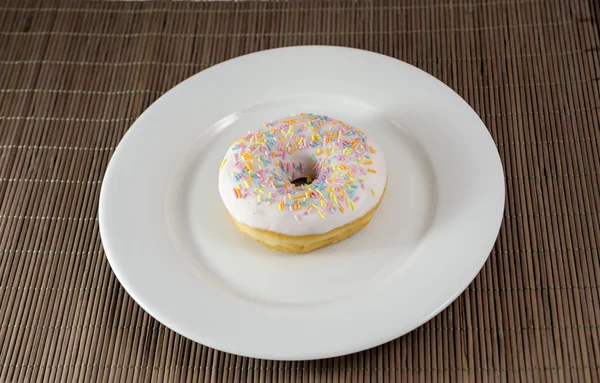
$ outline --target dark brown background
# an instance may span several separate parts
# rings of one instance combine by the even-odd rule
[[[53,381],[247,381],[359,382],[392,381],[600,381],[600,262],[599,258],[600,164],[600,2],[580,0],[537,0],[345,1],[206,3],[41,2],[0,0],[0,382]],[[500,151],[506,174],[507,202],[501,234],[484,268],[466,292],[436,318],[406,336],[366,352],[323,361],[275,362],[244,358],[215,351],[185,339],[163,327],[137,306],[116,280],[107,263],[98,232],[97,207],[103,174],[115,147],[132,122],[160,95],[192,74],[230,58],[263,49],[299,44],[331,44],[362,48],[400,58],[438,77],[465,98],[486,123]]]

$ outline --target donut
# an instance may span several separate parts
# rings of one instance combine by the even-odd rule
[[[219,175],[219,192],[225,206],[239,230],[272,249],[295,253],[304,253],[343,240],[365,227],[370,221],[380,203],[385,192],[387,181],[386,165],[382,151],[363,131],[331,117],[302,112],[277,121],[262,124],[263,128],[249,132],[229,147],[220,166]]]

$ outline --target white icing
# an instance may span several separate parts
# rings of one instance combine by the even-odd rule
[[[309,114],[301,114],[267,124],[265,128],[251,132],[235,143],[228,149],[219,173],[219,191],[226,208],[237,221],[251,227],[294,236],[325,233],[360,218],[376,206],[386,186],[387,176],[385,160],[381,149],[361,131],[331,118]],[[270,182],[269,177],[273,175],[284,177],[289,181],[304,177],[311,174],[322,177],[311,185],[298,187],[278,188],[285,183]],[[283,199],[288,203],[290,194],[294,205],[291,212],[288,205],[282,211],[279,206]],[[349,196],[353,190],[354,208],[339,196]],[[327,204],[331,201],[331,210],[321,205],[322,199]],[[292,199],[305,195],[307,190],[312,198]],[[298,167],[302,161],[303,169],[292,169],[294,164]],[[246,152],[251,156],[248,160],[242,157]],[[339,169],[338,165],[347,166],[349,169]],[[269,192],[274,194],[269,205]],[[299,211],[294,209],[300,204],[304,204]],[[282,170],[278,162],[282,162],[286,170]],[[356,142],[355,149],[351,148],[351,142]],[[335,173],[326,173],[328,168]],[[313,162],[317,169],[311,168]],[[286,155],[283,160],[279,155]],[[290,171],[286,171],[289,163]],[[322,191],[320,196],[316,190]],[[327,142],[327,136],[332,140]]]

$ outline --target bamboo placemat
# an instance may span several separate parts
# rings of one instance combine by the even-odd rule
[[[49,2],[1,0],[0,9],[0,382],[56,381],[262,381],[343,382],[438,381],[600,381],[600,220],[600,3],[593,0],[530,0],[356,1],[171,3],[157,2]],[[326,44],[350,46],[375,51],[407,61],[441,79],[466,99],[484,120],[499,148],[506,174],[507,202],[501,233],[487,264],[465,293],[433,320],[400,339],[362,353],[322,361],[278,362],[250,359],[222,353],[189,341],[160,325],[134,303],[116,280],[105,258],[98,231],[97,207],[103,175],[113,150],[132,122],[162,93],[194,73],[235,56],[264,49],[299,44]]]

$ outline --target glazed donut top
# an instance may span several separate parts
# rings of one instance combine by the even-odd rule
[[[376,206],[385,189],[387,179],[385,162],[382,152],[375,143],[367,138],[363,131],[326,116],[301,113],[278,121],[264,123],[264,129],[252,131],[232,144],[222,161],[219,176],[219,191],[226,207],[235,220],[253,228],[295,236],[325,233],[360,218]],[[310,184],[295,186],[292,181],[305,177]]]

